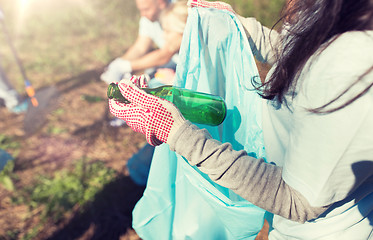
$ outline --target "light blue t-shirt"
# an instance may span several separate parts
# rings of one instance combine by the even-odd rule
[[[164,45],[164,40],[163,31],[161,25],[159,21],[155,21],[153,22],[146,18],[146,17],[142,17],[140,18],[139,29],[139,35],[144,36],[151,38],[158,48],[162,48]],[[176,64],[179,62],[179,54],[177,53],[176,54],[175,53],[170,61]]]
[[[155,21],[153,22],[146,18],[147,17],[142,17],[140,18],[139,27],[139,35],[144,36],[146,36],[152,39],[155,44],[160,48],[163,47],[164,43],[163,32],[161,25],[159,21]]]

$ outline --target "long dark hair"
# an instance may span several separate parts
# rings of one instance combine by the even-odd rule
[[[356,31],[373,30],[373,0],[290,0],[284,10],[283,16],[280,20],[284,23],[287,33],[282,35],[282,47],[278,54],[276,64],[273,72],[268,81],[262,85],[262,97],[268,99],[279,101],[281,103],[286,102],[285,95],[294,92],[297,82],[297,78],[308,59],[325,43],[329,40],[332,40],[342,33],[355,30]],[[346,106],[368,91],[372,87],[373,83],[360,94],[336,109],[328,110],[326,112],[333,112]],[[328,104],[317,109],[311,111],[321,113]],[[369,68],[358,80],[368,73],[373,70],[373,68]]]

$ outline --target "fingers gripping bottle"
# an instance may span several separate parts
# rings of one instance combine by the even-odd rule
[[[184,117],[186,119],[194,123],[216,126],[222,123],[226,115],[226,105],[224,101],[221,97],[209,94],[176,87],[169,85],[166,85],[155,88],[141,88],[147,93],[167,100],[173,103],[180,111]],[[111,83],[108,88],[107,95],[109,99],[114,99],[117,101],[125,103],[131,103],[126,99],[124,98],[120,92],[118,85],[114,83]]]

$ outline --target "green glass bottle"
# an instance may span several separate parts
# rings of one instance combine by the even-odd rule
[[[224,101],[221,97],[209,94],[176,87],[170,85],[166,85],[155,88],[141,88],[147,93],[167,100],[175,104],[182,114],[184,118],[194,123],[216,126],[222,123],[226,115],[226,106]],[[111,83],[108,88],[107,94],[108,98],[125,103],[131,103],[126,99],[124,98],[120,92],[118,85],[114,83]]]

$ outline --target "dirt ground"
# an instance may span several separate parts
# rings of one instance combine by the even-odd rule
[[[108,121],[112,116],[108,111],[106,97],[106,84],[98,80],[100,70],[92,70],[74,78],[63,80],[56,85],[59,95],[51,99],[51,103],[55,102],[54,107],[45,112],[41,112],[28,121],[28,113],[17,115],[11,113],[4,107],[0,107],[0,133],[15,137],[21,145],[21,150],[16,160],[15,173],[20,177],[15,183],[17,188],[21,188],[30,184],[36,175],[44,175],[58,170],[71,168],[77,159],[86,158],[105,162],[106,166],[116,170],[118,176],[115,181],[106,186],[84,212],[78,211],[79,206],[61,222],[56,225],[51,223],[45,225],[35,239],[140,239],[131,228],[131,212],[136,202],[142,195],[144,188],[133,183],[129,177],[126,167],[127,160],[145,143],[145,138],[140,134],[133,132],[129,127],[113,128],[108,125]],[[41,209],[35,209],[31,214],[26,206],[11,204],[10,199],[11,194],[0,185],[0,236],[7,236],[7,232],[16,230],[20,232],[19,237],[37,225],[40,220],[38,216]],[[37,131],[28,136],[25,132],[25,126],[37,125],[43,123]],[[94,102],[88,102],[82,98],[87,96],[102,97],[102,101]]]

